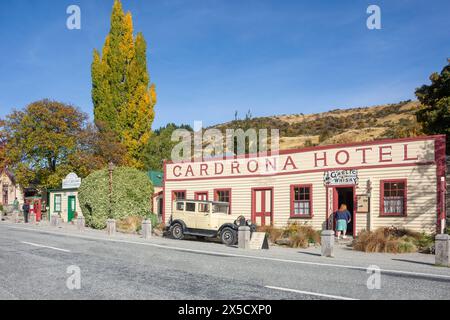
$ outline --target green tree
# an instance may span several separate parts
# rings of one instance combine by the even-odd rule
[[[423,106],[418,110],[416,114],[418,122],[422,124],[423,130],[426,134],[447,134],[447,153],[450,153],[450,143],[449,139],[450,131],[450,59],[448,59],[448,64],[443,69],[440,74],[434,73],[430,76],[431,84],[422,86],[416,90],[416,95]]]
[[[68,173],[67,170],[74,169],[67,159],[77,150],[78,138],[82,133],[87,122],[87,115],[72,106],[49,100],[42,100],[30,104],[22,111],[16,110],[6,117],[1,130],[6,137],[5,150],[7,161],[15,172],[18,182],[23,186],[34,186],[38,188],[49,188],[59,186],[64,175]]]
[[[192,131],[191,127],[187,125],[178,126],[174,123],[170,123],[165,126],[158,129],[153,133],[152,137],[149,141],[144,150],[144,161],[146,170],[157,170],[161,171],[163,168],[163,160],[171,160],[171,152],[173,148],[178,142],[172,142],[171,137],[174,130],[179,129],[184,129]]]
[[[128,160],[129,165],[140,169],[144,167],[142,154],[151,137],[151,127],[154,117],[154,107],[156,103],[156,96],[155,85],[150,83],[150,79],[147,67],[146,41],[141,33],[133,37],[133,26],[131,13],[124,13],[121,2],[116,0],[112,10],[110,31],[106,38],[101,54],[95,49],[91,68],[92,80],[92,99],[94,107],[94,114],[96,123],[100,122],[104,124],[103,129],[110,130],[115,133],[127,150]]]
[[[80,177],[85,177],[93,171],[105,167],[110,160],[122,165],[125,161],[125,149],[110,132],[105,130],[100,132],[96,127],[87,121],[87,115],[71,105],[45,99],[32,103],[22,110],[15,110],[0,122],[0,160],[2,165],[8,165],[14,172],[18,183],[25,187],[34,187],[38,189],[55,188],[60,186],[62,178],[72,171],[76,172]]]

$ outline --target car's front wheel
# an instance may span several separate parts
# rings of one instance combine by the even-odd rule
[[[174,239],[181,240],[184,238],[183,228],[181,224],[177,223],[176,223],[172,225],[170,229],[170,234]]]
[[[228,246],[230,246],[234,245],[237,241],[237,236],[236,231],[230,228],[224,228],[222,231],[220,236],[222,243]]]

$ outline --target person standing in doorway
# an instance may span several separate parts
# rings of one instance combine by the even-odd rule
[[[337,210],[335,214],[336,224],[336,237],[340,237],[341,231],[343,235],[341,238],[346,239],[347,224],[351,222],[351,215],[347,208],[346,204],[341,204],[341,205],[338,211]]]
[[[24,222],[27,223],[28,223],[28,218],[30,209],[30,205],[29,204],[25,202],[23,205],[22,210],[23,208]]]

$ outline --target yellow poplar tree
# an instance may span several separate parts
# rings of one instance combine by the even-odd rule
[[[101,130],[112,130],[127,150],[128,165],[140,169],[144,168],[143,159],[143,151],[151,136],[151,127],[154,117],[154,107],[156,103],[156,96],[155,85],[151,84],[147,66],[146,50],[147,46],[143,36],[140,32],[134,38],[132,16],[129,12],[125,14],[120,1],[116,0],[113,7],[110,31],[106,38],[101,54],[95,49],[91,68],[92,80],[92,97],[94,108],[94,115],[96,123],[101,123]]]

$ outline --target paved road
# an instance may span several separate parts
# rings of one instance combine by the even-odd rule
[[[381,290],[370,290],[366,287],[369,276],[364,268],[356,263],[338,264],[333,260],[306,254],[290,260],[277,251],[255,252],[248,253],[234,248],[226,248],[219,244],[159,239],[144,241],[110,240],[88,236],[55,234],[40,230],[29,230],[9,224],[0,224],[0,299],[224,299],[342,299],[346,298],[365,299],[450,299],[450,270],[417,264],[417,271],[412,263],[407,265],[409,269],[403,272],[397,268],[381,274]],[[69,290],[65,284],[69,276],[66,269],[72,265],[78,266],[81,271],[81,290]]]

